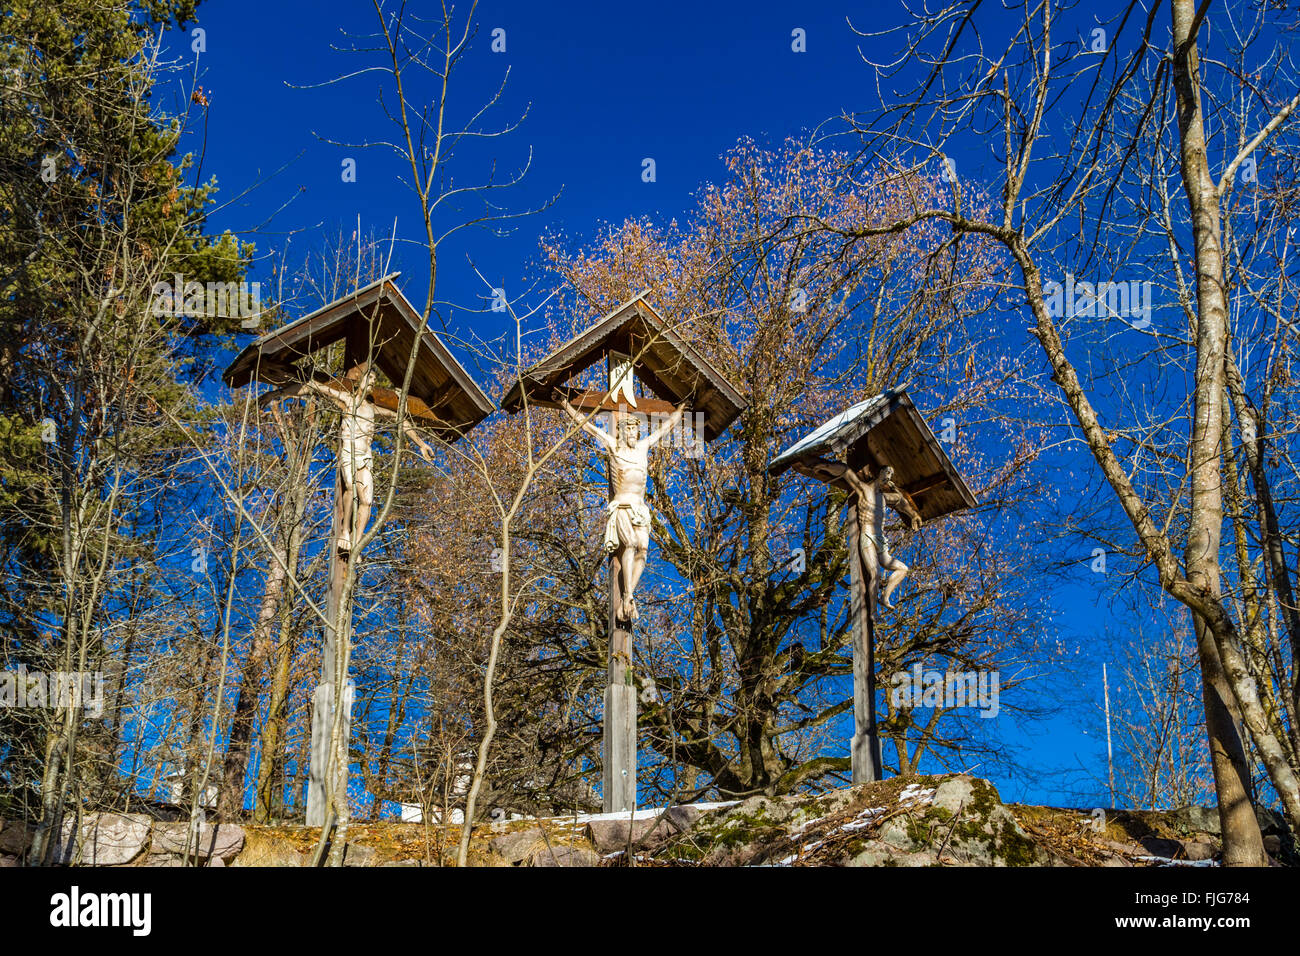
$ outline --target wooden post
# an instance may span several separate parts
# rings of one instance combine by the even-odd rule
[[[859,547],[859,524],[856,504],[849,506],[846,523],[850,564],[850,603],[853,632],[853,674],[855,731],[851,743],[851,781],[854,785],[882,780],[883,776],[881,752],[878,731],[875,696],[873,611],[871,607]]]
[[[635,811],[637,790],[637,699],[632,666],[632,623],[621,621],[619,614],[623,599],[620,551],[609,555],[608,601],[607,684],[604,696],[603,744],[602,751],[604,770],[603,789],[603,812]],[[625,357],[607,353],[610,389],[618,384],[614,379],[615,368]],[[621,427],[621,414],[618,410],[610,412],[612,433],[617,440]],[[608,466],[610,499],[614,494],[612,466]],[[633,386],[629,383],[626,387],[629,393]]]
[[[310,758],[306,820],[307,826],[323,826],[328,812],[328,802],[326,774],[330,761],[331,733],[334,715],[334,684],[336,663],[340,654],[339,637],[340,614],[347,562],[338,552],[337,543],[345,522],[348,503],[342,489],[336,487],[330,540],[329,585],[326,606],[327,619],[323,631],[323,637],[320,681],[313,694],[312,703]]]
[[[604,697],[603,756],[605,770],[603,784],[603,812],[633,811],[636,807],[637,774],[637,698],[633,681],[631,623],[619,621],[618,610],[622,604],[621,565],[620,553],[615,552],[609,558],[609,627],[607,685]]]
[[[313,694],[308,791],[306,822],[307,826],[324,826],[328,813],[328,788],[326,778],[330,764],[334,716],[336,669],[339,661],[347,659],[343,642],[350,638],[350,604],[345,621],[343,594],[348,564],[360,558],[354,550],[345,557],[340,555],[337,544],[349,515],[350,501],[336,470],[333,514],[330,539],[329,582],[323,638],[320,682]],[[345,374],[363,362],[373,360],[368,331],[355,324],[346,331],[344,355]],[[343,761],[335,760],[335,792],[341,803],[346,801],[348,737],[350,730],[350,706],[344,712],[340,748]],[[352,544],[354,548],[364,529],[354,529]]]

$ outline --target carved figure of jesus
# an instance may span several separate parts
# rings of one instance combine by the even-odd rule
[[[336,545],[338,552],[348,554],[364,532],[374,503],[373,444],[377,417],[397,419],[397,412],[374,405],[370,395],[377,376],[368,362],[350,369],[345,376],[348,389],[312,380],[287,384],[260,397],[259,404],[309,394],[326,399],[341,410],[341,420],[339,434],[338,469],[334,492],[335,513],[342,515]],[[433,461],[433,450],[418,435],[410,420],[402,421],[402,433],[416,445],[425,461]]]
[[[623,599],[619,614],[621,620],[634,621],[638,614],[634,598],[635,590],[644,570],[648,548],[651,517],[645,498],[649,450],[678,425],[686,408],[686,403],[679,405],[663,424],[645,437],[641,437],[639,419],[631,415],[622,416],[614,436],[592,424],[561,395],[560,404],[571,420],[596,440],[609,459],[613,494],[608,506],[608,515],[604,536],[604,546],[607,551],[620,553],[621,582]]]
[[[891,596],[908,573],[908,566],[891,553],[890,546],[884,531],[885,505],[889,506],[908,519],[913,530],[920,529],[922,519],[911,497],[893,483],[893,468],[885,465],[873,479],[867,466],[856,471],[844,464],[821,458],[808,461],[809,469],[827,481],[843,477],[850,488],[857,509],[858,535],[857,545],[868,589],[868,600],[873,607],[881,600],[880,577],[882,570],[889,573],[883,592],[883,605],[892,610]]]

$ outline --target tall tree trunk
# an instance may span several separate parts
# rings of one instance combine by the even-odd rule
[[[1190,511],[1184,566],[1187,583],[1213,601],[1221,599],[1221,573],[1219,563],[1223,515],[1221,462],[1227,331],[1217,187],[1208,166],[1201,108],[1194,2],[1190,0],[1173,0],[1174,79],[1181,144],[1181,173],[1192,217],[1195,256],[1197,309],[1194,333],[1196,356],[1191,443],[1189,447]],[[1267,859],[1251,799],[1250,772],[1238,728],[1232,691],[1215,638],[1206,619],[1196,614],[1194,624],[1201,665],[1205,716],[1224,844],[1224,865],[1267,865]]]
[[[270,691],[266,718],[263,723],[259,743],[260,760],[254,798],[254,822],[266,823],[283,812],[283,782],[281,778],[286,758],[284,751],[287,734],[289,687],[294,652],[298,635],[292,621],[293,595],[280,602],[280,629],[275,651],[275,665]],[[301,414],[301,430],[291,430],[286,417],[277,410],[273,411],[288,462],[286,515],[289,529],[285,566],[297,581],[302,542],[307,530],[308,468],[314,447],[317,410],[315,403],[307,403]]]
[[[269,696],[266,719],[263,723],[259,743],[260,760],[256,785],[253,820],[257,823],[265,824],[280,816],[283,810],[282,774],[285,762],[284,749],[287,737],[289,687],[293,657],[298,635],[293,625],[289,602],[282,602],[280,628],[275,657],[275,664]]]
[[[1273,690],[1270,655],[1270,637],[1266,623],[1266,608],[1263,599],[1268,593],[1262,590],[1249,551],[1251,525],[1248,521],[1236,457],[1231,453],[1230,430],[1225,424],[1224,445],[1229,452],[1223,456],[1227,510],[1233,533],[1233,541],[1242,606],[1242,633],[1250,672],[1256,676],[1259,695],[1271,730],[1285,751],[1288,762],[1297,766],[1296,753],[1287,730],[1284,714],[1285,704],[1280,705]]]
[[[246,775],[261,680],[267,660],[275,646],[271,640],[271,628],[282,600],[287,572],[283,556],[272,556],[266,573],[264,588],[258,615],[233,708],[218,797],[217,812],[221,820],[233,820],[243,812]]]
[[[1229,392],[1241,432],[1243,446],[1259,510],[1258,530],[1261,549],[1265,556],[1269,584],[1274,593],[1287,634],[1291,650],[1292,678],[1290,705],[1292,719],[1290,740],[1293,751],[1300,753],[1300,609],[1297,605],[1282,545],[1281,533],[1269,481],[1264,466],[1266,443],[1267,423],[1248,395],[1230,349],[1225,356],[1225,370]]]

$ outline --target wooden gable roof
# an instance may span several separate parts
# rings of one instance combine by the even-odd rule
[[[409,412],[442,438],[451,441],[468,431],[493,410],[492,403],[441,341],[423,322],[419,314],[393,282],[401,273],[395,273],[371,283],[255,340],[242,350],[222,376],[227,385],[235,389],[256,381],[279,385],[292,378],[323,377],[321,371],[311,368],[311,354],[346,339],[350,362],[372,358],[376,366],[395,384],[403,381],[415,336],[420,337],[408,400]],[[376,388],[374,398],[377,404],[396,407],[397,392]]]
[[[566,392],[565,384],[613,351],[632,356],[636,364],[636,375],[658,397],[673,405],[691,398],[694,410],[703,413],[705,439],[710,441],[722,434],[748,404],[735,387],[692,346],[672,330],[662,316],[649,304],[644,291],[621,305],[526,370],[504,395],[500,407],[514,414],[526,403],[544,407],[559,407],[551,396],[555,391]]]
[[[768,467],[773,478],[792,467],[802,474],[811,475],[804,464],[809,457],[828,457],[842,461],[857,469],[867,464],[874,473],[885,464],[894,467],[894,483],[913,497],[924,521],[976,506],[976,500],[939,442],[905,391],[886,391],[854,406],[835,416],[778,455]],[[845,487],[842,479],[834,484]]]

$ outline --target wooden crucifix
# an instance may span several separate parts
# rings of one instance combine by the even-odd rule
[[[637,795],[637,690],[633,662],[633,626],[638,616],[635,591],[645,566],[652,519],[645,500],[649,449],[677,428],[688,408],[699,409],[705,441],[714,439],[738,416],[745,403],[736,390],[663,320],[641,295],[620,306],[525,372],[502,400],[502,407],[514,413],[529,404],[560,408],[598,443],[608,458],[609,500],[602,544],[609,555],[608,580],[607,681],[603,730],[603,808],[605,812],[635,811]],[[564,384],[604,358],[609,388],[585,391]],[[593,410],[609,414],[611,428],[607,433],[587,420]],[[641,432],[641,419],[651,415],[660,419],[644,436]],[[637,377],[654,395],[636,395]]]
[[[880,603],[892,610],[891,597],[910,569],[892,553],[884,527],[886,504],[907,518],[915,531],[923,522],[910,496],[893,483],[893,468],[885,465],[874,477],[867,466],[855,467],[821,458],[806,458],[804,465],[812,475],[828,482],[843,480],[852,491],[844,512],[850,569],[850,611],[853,633],[855,731],[851,743],[851,771],[854,784],[883,779],[883,771],[875,703],[874,618]]]
[[[340,411],[329,557],[329,580],[323,633],[320,683],[313,693],[306,823],[321,827],[327,820],[331,790],[341,819],[345,819],[352,683],[344,672],[351,640],[351,601],[346,588],[349,566],[355,570],[360,560],[359,549],[376,495],[372,445],[378,419],[400,420],[403,434],[427,461],[434,453],[414,429],[416,424],[447,443],[458,439],[493,410],[491,403],[400,292],[393,273],[254,341],[242,351],[222,376],[230,387],[240,387],[256,380],[276,387],[258,400],[262,404],[293,397],[328,401]],[[311,366],[313,355],[340,341],[344,342],[344,374],[336,379]],[[375,384],[378,370],[397,383],[406,377],[414,354],[403,416],[401,394]],[[334,706],[341,687],[341,709]],[[338,735],[333,733],[336,720],[341,721]]]
[[[649,450],[677,427],[687,406],[679,403],[660,425],[643,438],[639,418],[627,408],[637,405],[632,357],[612,351],[608,353],[610,428],[608,434],[592,424],[562,395],[558,401],[572,421],[595,439],[607,456],[609,499],[603,545],[609,556],[607,685],[604,697],[603,757],[606,767],[617,768],[617,775],[606,775],[604,802],[608,812],[635,809],[637,696],[632,665],[633,623],[639,616],[634,593],[646,565],[652,519],[645,498]]]
[[[894,555],[884,529],[887,505],[906,518],[914,531],[925,521],[975,505],[975,500],[941,446],[904,391],[882,393],[839,414],[781,453],[768,469],[774,477],[791,467],[803,474],[837,486],[850,493],[844,511],[850,573],[850,618],[852,631],[854,732],[850,742],[852,783],[859,784],[884,778],[877,717],[874,642],[875,616],[881,605],[891,610],[893,594],[908,573],[908,566]],[[844,457],[842,462],[828,458],[824,454]]]
[[[399,420],[399,411],[381,405],[375,393],[376,373],[368,355],[349,342],[345,350],[345,371],[341,380],[320,376],[289,382],[259,397],[259,407],[292,398],[322,400],[335,406],[340,413],[333,498],[328,588],[320,680],[313,697],[306,823],[310,826],[325,825],[327,797],[331,785],[328,768],[333,767],[333,788],[336,793],[346,792],[347,766],[347,742],[350,738],[353,683],[337,670],[348,658],[347,649],[351,640],[350,602],[345,593],[350,565],[355,570],[360,562],[360,545],[368,524],[375,498],[373,442],[379,419]],[[400,418],[402,434],[415,445],[424,461],[432,462],[435,455],[408,418]],[[335,719],[342,725],[333,757],[329,751]],[[337,686],[344,687],[341,707],[334,706]]]

